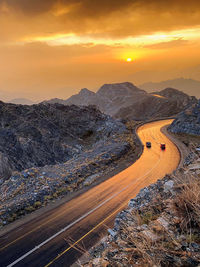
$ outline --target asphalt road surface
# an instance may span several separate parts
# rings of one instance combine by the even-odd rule
[[[121,210],[127,206],[129,200],[135,196],[144,187],[155,182],[160,178],[176,169],[180,160],[180,155],[176,146],[164,135],[160,131],[162,127],[170,123],[172,120],[165,120],[142,125],[138,130],[138,134],[144,144],[148,141],[152,142],[152,148],[149,149],[145,147],[142,156],[132,165],[120,173],[105,181],[79,196],[64,204],[54,209],[43,214],[0,237],[0,267],[9,266],[71,266],[80,255],[98,241],[106,232],[108,228],[112,227],[115,216]],[[166,144],[166,150],[162,151],[160,147],[161,142]]]

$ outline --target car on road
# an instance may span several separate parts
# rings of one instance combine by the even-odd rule
[[[147,148],[151,148],[151,142],[146,142],[146,146]]]
[[[161,149],[164,150],[166,149],[166,146],[163,142],[160,146]]]

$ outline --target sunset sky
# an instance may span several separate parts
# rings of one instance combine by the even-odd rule
[[[181,73],[189,77],[200,80],[200,74],[191,71],[200,65],[200,1],[165,0],[40,0],[0,0],[0,98],[4,100],[20,97],[24,97],[34,100],[48,99],[53,97],[66,98],[73,94],[78,92],[81,88],[86,87],[94,91],[104,83],[131,81],[136,84],[151,81],[159,81],[179,77]]]

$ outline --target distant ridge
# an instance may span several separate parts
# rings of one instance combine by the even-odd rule
[[[32,105],[36,103],[28,99],[24,98],[16,98],[9,101],[7,101],[5,102],[16,104],[28,105]]]
[[[120,119],[124,119],[145,120],[155,118],[166,117],[175,115],[190,105],[197,102],[197,99],[186,94],[176,89],[171,88],[167,88],[159,92],[152,93],[148,93],[129,82],[120,83],[105,84],[95,93],[85,88],[81,90],[78,94],[71,96],[68,100],[54,99],[50,100],[43,103],[58,103],[66,105],[73,105],[84,106],[95,105],[100,111],[104,113]]]
[[[103,84],[95,94],[93,91],[91,91],[86,88],[80,90],[78,94],[72,96],[66,100],[58,99],[52,99],[48,101],[44,101],[44,103],[60,103],[66,105],[73,105],[71,104],[83,106],[94,105],[98,107],[101,111],[107,114],[112,115],[116,114],[121,107],[125,107],[131,104],[139,98],[145,97],[147,94],[145,91],[140,89],[128,81],[123,83]]]
[[[197,97],[198,98],[200,98],[200,81],[191,79],[179,78],[176,79],[168,80],[160,82],[150,82],[139,85],[139,87],[150,92],[151,91],[155,91],[164,89],[169,87],[178,89],[184,92],[189,95],[193,95]]]

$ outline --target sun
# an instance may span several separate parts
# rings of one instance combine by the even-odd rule
[[[132,60],[132,58],[127,58],[126,60],[127,62],[131,62]]]

